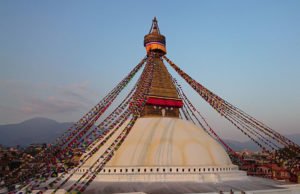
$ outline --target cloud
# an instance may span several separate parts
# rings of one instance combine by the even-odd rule
[[[18,122],[37,116],[42,116],[63,121],[73,121],[78,119],[85,112],[97,103],[98,94],[92,89],[87,81],[80,83],[76,83],[56,86],[46,83],[32,83],[13,80],[0,80],[0,100],[0,123],[9,123]]]
[[[46,99],[40,99],[35,97],[29,98],[31,99],[26,100],[26,104],[21,107],[20,109],[23,113],[32,114],[46,114],[65,113],[77,111],[84,107],[81,102],[67,99],[58,99],[57,97],[51,96]]]
[[[73,84],[61,87],[58,87],[58,92],[62,95],[66,97],[70,97],[78,100],[82,102],[82,103],[86,103],[90,105],[95,102],[92,99],[91,101],[91,97],[96,98],[97,98],[97,94],[89,87],[89,83],[88,82],[85,82],[81,83]]]

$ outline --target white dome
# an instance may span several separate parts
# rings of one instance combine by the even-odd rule
[[[184,167],[193,166],[230,166],[232,165],[231,161],[226,152],[221,145],[212,138],[201,128],[188,121],[176,118],[156,117],[152,117],[150,118],[139,118],[133,127],[128,136],[112,158],[107,164],[106,167],[139,166],[180,166]]]

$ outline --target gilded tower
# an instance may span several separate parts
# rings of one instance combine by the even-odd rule
[[[154,18],[150,29],[149,34],[145,35],[144,40],[144,45],[147,51],[147,55],[153,57],[154,68],[153,77],[150,90],[147,96],[147,100],[146,105],[142,114],[143,117],[150,116],[177,117],[179,117],[179,108],[181,108],[183,104],[182,100],[178,96],[176,89],[172,81],[172,79],[167,69],[162,60],[162,56],[166,54],[166,42],[165,37],[160,32],[157,22],[156,18]]]

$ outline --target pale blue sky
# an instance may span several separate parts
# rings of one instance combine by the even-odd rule
[[[76,121],[122,79],[144,56],[143,37],[149,30],[152,18],[157,16],[161,32],[167,37],[168,57],[194,78],[228,101],[279,131],[285,133],[299,133],[300,119],[300,24],[300,1],[273,0],[253,1],[143,1],[24,1],[1,0],[0,8],[0,124],[14,123],[38,116],[46,117],[61,121]],[[217,130],[224,131],[224,136],[232,137],[229,131],[234,129],[213,112],[195,93],[187,89],[190,97]]]

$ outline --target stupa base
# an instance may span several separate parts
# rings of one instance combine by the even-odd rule
[[[95,180],[92,182],[84,193],[91,194],[100,194],[133,193],[158,194],[192,194],[202,193],[219,194],[221,190],[224,193],[229,194],[231,190],[235,193],[240,193],[245,192],[245,194],[300,194],[300,185],[279,185],[279,183],[274,181],[255,177],[251,177],[247,180],[236,180],[219,182],[215,183],[185,182],[184,181],[178,182],[102,182],[98,180]]]

